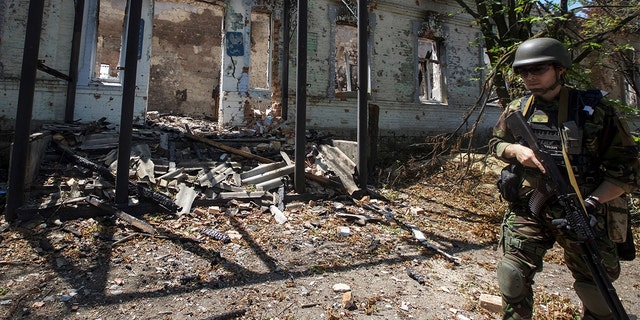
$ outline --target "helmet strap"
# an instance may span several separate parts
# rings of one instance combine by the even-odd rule
[[[543,95],[550,91],[551,91],[555,90],[558,86],[562,84],[562,80],[561,76],[555,67],[554,65],[554,67],[556,80],[550,87],[539,90],[536,90],[536,91],[539,95]]]

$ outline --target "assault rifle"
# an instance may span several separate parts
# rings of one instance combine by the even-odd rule
[[[589,218],[580,199],[571,185],[566,182],[564,177],[548,152],[538,145],[536,137],[520,111],[516,111],[507,116],[506,123],[516,139],[523,141],[535,154],[542,164],[546,171],[547,191],[555,194],[564,211],[568,229],[572,230],[576,235],[580,252],[590,271],[597,287],[616,319],[625,320],[629,318],[602,264],[602,257],[596,244],[597,235],[590,225]]]

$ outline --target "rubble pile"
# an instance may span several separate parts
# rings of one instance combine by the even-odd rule
[[[353,181],[355,164],[322,133],[310,131],[306,153],[306,193],[294,193],[291,184],[293,148],[284,125],[275,121],[265,131],[241,129],[219,131],[208,121],[172,115],[152,116],[146,125],[134,128],[129,169],[129,206],[114,206],[118,136],[110,124],[99,121],[90,125],[44,125],[50,139],[30,188],[29,201],[21,210],[19,221],[11,224],[0,221],[0,273],[0,315],[17,319],[52,317],[70,319],[186,319],[291,319],[295,318],[352,319],[358,315],[373,315],[385,318],[440,318],[477,316],[488,312],[476,303],[481,294],[495,294],[498,288],[491,282],[494,254],[482,251],[473,257],[468,248],[491,248],[498,232],[493,179],[483,192],[491,195],[489,203],[434,185],[400,192],[391,190],[368,190],[364,196]],[[443,308],[424,303],[424,293],[437,292]],[[473,207],[456,204],[463,196]],[[469,262],[479,258],[484,264]],[[467,271],[480,265],[480,271]]]
[[[255,201],[268,206],[274,205],[283,211],[283,202],[292,189],[290,176],[294,173],[293,147],[281,126],[273,126],[277,121],[271,121],[270,130],[259,134],[255,130],[217,131],[213,122],[189,117],[171,115],[163,116],[151,113],[147,125],[133,129],[130,163],[130,204],[148,200],[168,211],[179,215],[189,213],[197,206],[221,205],[231,200],[242,201]],[[38,198],[47,190],[56,191],[44,196],[47,200],[36,204],[39,211],[47,207],[56,207],[79,197],[91,195],[101,198],[106,202],[113,201],[115,194],[114,188],[117,165],[119,136],[112,126],[101,121],[87,125],[44,125],[43,129],[51,133],[52,141],[39,169],[40,175],[45,177],[44,181],[35,182],[32,187],[37,190]],[[329,156],[323,155],[317,145],[311,143],[306,161],[308,165],[306,189],[309,195],[320,194],[324,197],[344,192],[339,179],[347,180],[347,185],[352,186],[355,163],[349,162],[350,167],[342,168],[342,163],[335,164],[327,163]],[[308,140],[330,142],[316,132],[312,132]],[[332,174],[330,167],[337,168],[346,173],[339,178]],[[322,145],[337,154],[336,148]],[[349,187],[352,192],[358,188]]]

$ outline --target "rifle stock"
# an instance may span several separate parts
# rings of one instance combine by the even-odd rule
[[[571,185],[567,183],[565,178],[549,153],[539,146],[535,135],[520,111],[516,111],[507,116],[506,121],[508,127],[516,139],[525,142],[541,162],[546,171],[545,178],[548,182],[547,188],[556,195],[559,203],[563,207],[568,228],[572,230],[576,235],[580,253],[588,266],[597,287],[616,319],[625,320],[629,318],[602,263],[602,257],[596,243],[597,234],[592,228],[589,222],[589,218],[580,199]]]

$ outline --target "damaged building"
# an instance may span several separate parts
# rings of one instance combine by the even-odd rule
[[[468,45],[479,41],[480,34],[473,25],[471,17],[460,13],[456,4],[445,1],[434,1],[407,3],[403,1],[380,1],[362,6],[356,1],[316,1],[305,4],[302,11],[294,1],[198,0],[163,1],[145,0],[135,2],[124,0],[38,0],[25,5],[21,1],[3,0],[0,4],[0,79],[3,98],[0,107],[0,128],[5,134],[3,149],[8,150],[11,142],[19,146],[19,157],[11,159],[17,179],[25,162],[39,160],[26,158],[27,130],[36,131],[43,124],[54,122],[72,124],[107,123],[125,137],[130,135],[131,126],[146,124],[152,115],[185,115],[209,120],[210,130],[243,130],[260,135],[273,123],[288,128],[288,139],[295,135],[296,121],[304,120],[303,128],[328,132],[333,136],[351,140],[359,139],[365,121],[373,150],[378,143],[406,141],[424,141],[424,136],[456,130],[481,93],[485,56],[483,47]],[[486,112],[477,132],[487,134],[501,110],[495,107]],[[130,142],[121,138],[118,146],[127,150]],[[359,165],[367,165],[360,154]],[[358,17],[358,12],[367,12],[366,16]]]
[[[378,109],[379,137],[397,139],[450,131],[461,124],[462,116],[480,95],[482,73],[476,70],[485,65],[483,48],[469,45],[478,42],[481,33],[471,24],[471,17],[460,13],[456,4],[449,1],[377,1],[369,6],[368,69],[369,82],[363,85],[358,78],[358,38],[356,1],[322,1],[309,2],[306,49],[307,89],[306,127],[326,130],[347,138],[354,138],[357,125],[357,92],[361,86],[366,87],[369,103]],[[283,1],[203,1],[161,1],[143,0],[142,4],[133,118],[135,122],[143,122],[148,111],[202,116],[217,120],[218,127],[249,126],[270,116],[293,120],[296,112],[297,5],[292,3],[285,8]],[[57,71],[58,75],[39,71],[36,77],[33,108],[33,122],[57,120],[88,121],[104,118],[113,124],[119,125],[122,100],[128,5],[126,0],[109,0],[61,1],[44,1],[42,29],[38,59],[40,67]],[[19,1],[3,0],[0,5],[2,103],[0,109],[3,129],[10,130],[15,122],[23,50],[29,7]],[[69,86],[75,84],[75,94],[71,115],[67,109]],[[499,109],[487,113],[486,126],[490,125]],[[76,73],[73,49],[77,51],[77,78],[69,73]]]
[[[134,124],[145,124],[152,115],[185,115],[210,120],[208,130],[244,130],[262,136],[274,122],[288,128],[291,139],[296,120],[304,122],[304,128],[323,131],[348,140],[360,138],[358,130],[366,120],[373,147],[390,142],[424,142],[424,137],[465,128],[464,120],[482,92],[486,56],[481,44],[481,33],[453,1],[410,1],[387,0],[371,2],[363,8],[354,0],[320,0],[307,3],[301,13],[295,1],[261,0],[180,0],[176,1],[80,0],[38,0],[26,4],[13,0],[1,0],[0,5],[0,80],[3,99],[0,104],[0,128],[5,134],[1,147],[7,151],[19,123],[36,131],[41,124],[51,122],[78,123],[108,123],[118,130]],[[475,133],[483,142],[501,111],[497,106],[485,109]],[[366,11],[366,42],[362,40],[359,14]],[[366,67],[359,66],[362,56],[366,58]],[[367,118],[363,119],[361,109],[368,109]],[[297,27],[304,22],[305,31]],[[134,43],[136,51],[128,50]],[[8,168],[8,158],[2,161]]]
[[[479,42],[482,34],[451,0],[418,1],[394,0],[371,1],[364,9],[354,0],[289,1],[285,0],[30,0],[0,0],[0,130],[7,133],[0,141],[0,160],[11,152],[10,180],[0,174],[0,209],[8,189],[4,221],[0,220],[0,271],[3,275],[0,315],[29,318],[197,318],[205,319],[350,318],[363,314],[386,318],[486,318],[486,309],[500,310],[495,287],[495,241],[499,238],[500,204],[494,180],[475,175],[463,181],[454,179],[467,155],[417,164],[420,168],[386,178],[392,185],[436,163],[437,181],[414,194],[388,189],[388,198],[366,182],[367,157],[376,143],[424,141],[425,136],[456,131],[482,92],[484,49],[470,44]],[[487,135],[502,109],[489,105],[477,130]],[[368,150],[350,140],[361,139],[363,119],[373,142]],[[367,39],[362,47],[362,13],[366,12]],[[307,188],[299,192],[299,176]],[[479,192],[469,193],[471,183]]]

